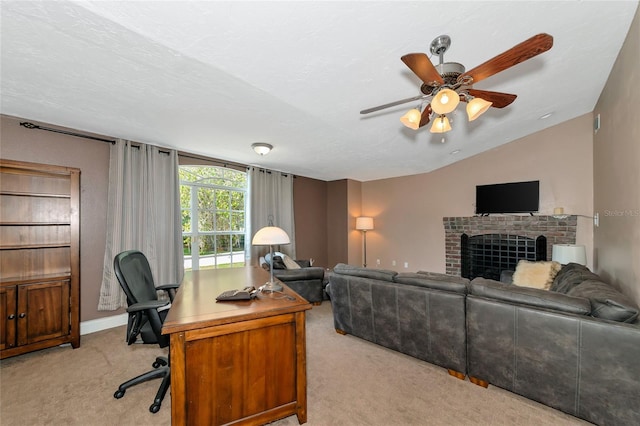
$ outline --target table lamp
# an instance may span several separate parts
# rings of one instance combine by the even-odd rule
[[[586,251],[584,245],[560,244],[554,244],[552,248],[552,260],[558,262],[563,265],[570,263],[576,263],[582,265],[586,265]]]
[[[273,226],[267,226],[260,229],[254,236],[252,240],[252,245],[269,245],[270,261],[270,281],[266,283],[262,288],[263,291],[281,291],[283,287],[278,283],[274,281],[273,272],[273,254],[272,245],[288,244],[290,243],[289,237],[283,229]]]

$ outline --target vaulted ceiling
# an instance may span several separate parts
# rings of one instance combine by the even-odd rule
[[[256,165],[324,180],[349,178],[363,181],[427,172],[592,111],[623,43],[638,5],[638,1],[500,1],[488,2],[428,1],[418,2],[314,1],[278,2],[215,1],[1,1],[1,114],[177,149],[229,161]],[[448,62],[460,62],[469,70],[539,32],[555,37],[551,50],[478,83],[474,88],[517,94],[516,102],[503,109],[492,108],[474,122],[468,122],[462,107],[453,114],[452,131],[443,136],[430,133],[428,125],[416,131],[404,127],[398,119],[417,103],[408,103],[366,115],[358,114],[362,109],[418,95],[421,82],[399,59],[404,53],[428,52],[431,40],[447,33],[453,42],[443,58]],[[253,142],[268,142],[276,148],[262,158],[250,149]]]

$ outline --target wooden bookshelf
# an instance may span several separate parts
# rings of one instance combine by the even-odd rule
[[[80,170],[74,168],[22,162],[0,159],[0,359],[66,343],[70,343],[74,349],[80,345],[79,322],[80,287],[79,272],[79,219]]]

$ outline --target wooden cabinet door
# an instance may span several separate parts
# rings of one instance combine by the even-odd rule
[[[16,302],[16,286],[11,286],[9,287],[0,287],[0,350],[2,350],[15,347],[16,341],[16,325],[17,321]]]
[[[18,311],[17,315],[18,333],[17,337],[18,345],[25,345],[68,335],[70,331],[70,300],[69,296],[70,288],[70,280],[31,284],[18,285]]]

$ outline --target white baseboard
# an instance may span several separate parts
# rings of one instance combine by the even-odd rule
[[[128,314],[122,314],[108,317],[85,321],[80,323],[80,335],[84,335],[108,329],[124,325],[126,325],[128,320]]]

